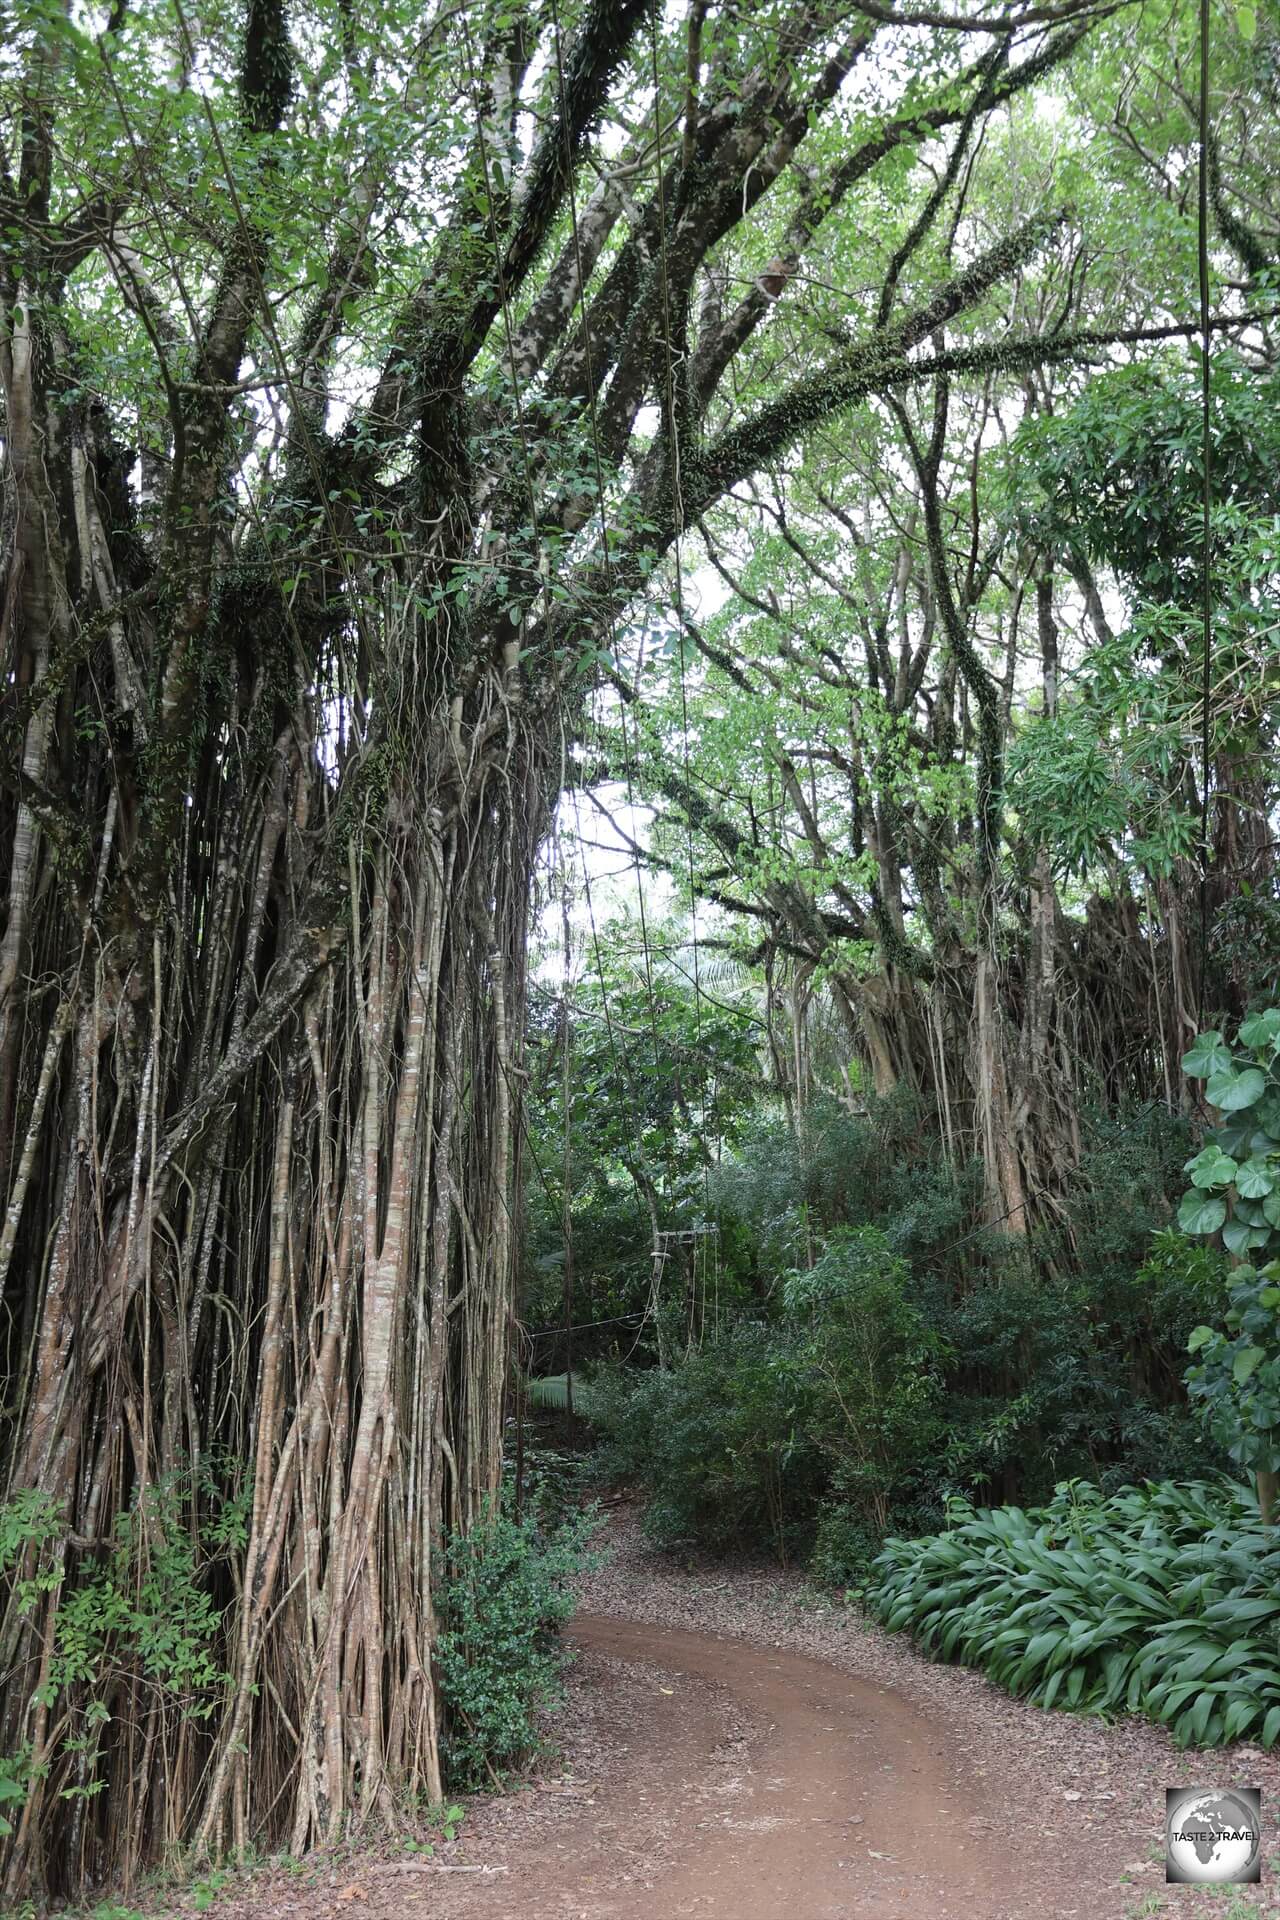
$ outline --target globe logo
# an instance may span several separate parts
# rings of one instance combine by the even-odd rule
[[[1168,1789],[1166,1795],[1166,1881],[1202,1885],[1257,1883],[1261,1873],[1260,1791],[1253,1789]]]

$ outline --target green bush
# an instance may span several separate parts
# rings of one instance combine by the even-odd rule
[[[830,1464],[833,1492],[867,1527],[883,1534],[893,1509],[917,1495],[922,1481],[932,1480],[942,1439],[939,1368],[947,1349],[909,1299],[909,1273],[878,1228],[868,1227],[836,1231],[811,1269],[797,1270],[785,1282],[783,1298],[795,1372],[807,1381],[813,1442]]]
[[[1216,1251],[1191,1246],[1171,1228],[1192,1136],[1186,1121],[1151,1104],[1136,1104],[1090,1117],[1063,1227],[1020,1246],[979,1234],[954,1249],[911,1250],[912,1295],[953,1356],[945,1367],[944,1404],[949,1435],[941,1470],[954,1491],[978,1493],[991,1504],[1041,1502],[1065,1478],[1085,1476],[1109,1491],[1145,1479],[1192,1478],[1228,1465],[1188,1407],[1183,1382],[1186,1340],[1221,1286],[1224,1263]],[[897,1222],[886,1231],[897,1246]]]
[[[812,1269],[795,1270],[783,1282],[774,1321],[741,1323],[669,1369],[597,1374],[582,1403],[604,1436],[600,1468],[609,1479],[639,1481],[652,1493],[645,1524],[660,1542],[694,1539],[715,1548],[766,1547],[784,1559],[811,1546],[822,1501],[833,1500],[868,1540],[882,1534],[889,1515],[932,1481],[941,1430],[938,1413],[940,1344],[907,1297],[908,1274],[876,1228],[834,1232]]]
[[[599,1374],[590,1389],[589,1413],[604,1435],[599,1465],[605,1479],[643,1484],[650,1493],[645,1528],[661,1545],[696,1540],[718,1550],[765,1547],[784,1559],[805,1542],[823,1477],[819,1456],[811,1437],[811,1383],[797,1367],[793,1345],[770,1326],[742,1322],[702,1349],[689,1352],[675,1367],[628,1374],[623,1369]]]
[[[56,1590],[62,1578],[55,1547],[62,1529],[60,1510],[45,1493],[23,1488],[0,1507],[0,1577],[7,1586],[11,1602],[19,1614],[30,1614],[43,1595]],[[11,1835],[32,1781],[33,1747],[24,1741],[15,1753],[0,1756],[0,1839]],[[26,1569],[21,1578],[12,1577],[23,1564]]]
[[[823,1501],[819,1510],[809,1566],[809,1575],[821,1585],[848,1588],[861,1586],[866,1579],[869,1568],[883,1548],[883,1533],[855,1506],[838,1499]]]
[[[136,1491],[128,1508],[117,1515],[108,1543],[91,1556],[68,1550],[63,1510],[45,1494],[22,1489],[0,1507],[0,1598],[19,1615],[31,1615],[46,1595],[59,1595],[38,1699],[56,1712],[57,1737],[37,1755],[29,1742],[0,1759],[0,1838],[7,1837],[36,1776],[50,1777],[59,1797],[90,1800],[105,1792],[113,1761],[112,1743],[122,1722],[121,1701],[144,1702],[148,1712],[166,1711],[194,1721],[210,1719],[225,1691],[223,1609],[211,1590],[230,1558],[244,1547],[249,1496],[248,1487],[236,1484],[234,1461],[217,1461],[232,1490],[220,1489],[211,1460],[197,1471],[184,1464]],[[196,1505],[203,1507],[201,1528],[190,1523]]]
[[[75,1585],[64,1591],[57,1622],[56,1649],[50,1670],[54,1687],[84,1686],[95,1701],[111,1693],[126,1675],[170,1698],[189,1718],[210,1718],[228,1679],[223,1669],[222,1613],[207,1588],[208,1568],[188,1521],[192,1475],[184,1467],[149,1485],[115,1521],[110,1548],[102,1559],[85,1567]],[[209,1520],[204,1542],[215,1552],[229,1544],[225,1530],[231,1524],[240,1543],[247,1496],[241,1491]]]
[[[572,1446],[554,1443],[564,1429],[565,1416],[558,1423],[528,1421],[526,1425],[521,1466],[521,1513],[531,1516],[542,1533],[554,1532],[562,1523],[581,1512],[590,1495],[595,1482],[590,1455],[577,1444],[577,1435]],[[507,1428],[506,1485],[513,1513],[515,1508],[517,1462],[521,1452],[515,1420],[510,1420]],[[575,1408],[580,1384],[575,1377]],[[548,1426],[554,1438],[547,1438]]]
[[[803,1147],[784,1117],[757,1113],[732,1157],[725,1160],[712,1177],[711,1192],[723,1234],[734,1225],[752,1237],[766,1275],[778,1276],[802,1260],[812,1244],[843,1228],[872,1225],[901,1230],[904,1244],[894,1249],[914,1260],[917,1252],[956,1237],[973,1223],[973,1207],[980,1199],[980,1183],[946,1165],[923,1117],[918,1097],[904,1088],[887,1097],[868,1095],[868,1112],[853,1114],[831,1095],[816,1095],[808,1112]]]
[[[866,1604],[890,1630],[907,1630],[937,1657],[981,1668],[1000,1685],[1043,1706],[1105,1714],[1139,1712],[1168,1726],[1178,1744],[1217,1745],[1246,1735],[1268,1748],[1280,1737],[1280,1543],[1260,1525],[1250,1493],[1225,1481],[1148,1485],[1105,1497],[1094,1487],[1069,1482],[1041,1509],[978,1510],[957,1501],[949,1528],[929,1538],[891,1541],[876,1561]]]
[[[1193,1329],[1188,1348],[1200,1358],[1187,1374],[1191,1394],[1203,1404],[1208,1430],[1238,1464],[1253,1468],[1262,1488],[1271,1480],[1262,1505],[1264,1520],[1273,1518],[1276,1473],[1280,1466],[1280,1260],[1271,1260],[1263,1269],[1242,1265],[1232,1274],[1226,1314],[1227,1334],[1204,1326]]]
[[[990,1504],[1042,1502],[1064,1478],[1086,1477],[1110,1491],[1139,1480],[1194,1477],[1227,1465],[1187,1407],[1181,1383],[1186,1335],[1205,1309],[1197,1296],[1174,1297],[1186,1276],[1178,1272],[1149,1283],[1140,1277],[1136,1269],[1114,1277],[1108,1292],[1106,1272],[1040,1278],[1015,1268],[1006,1275],[985,1276],[949,1311],[940,1307],[933,1319],[953,1357],[945,1369],[943,1406],[948,1434],[940,1470],[952,1491],[979,1495]],[[1147,1335],[1157,1315],[1167,1315],[1174,1332]]]
[[[802,1152],[786,1122],[760,1114],[710,1184],[724,1248],[733,1243],[736,1281],[722,1290],[723,1331],[666,1369],[599,1367],[574,1399],[602,1436],[599,1473],[649,1490],[649,1529],[660,1541],[695,1540],[714,1549],[765,1548],[786,1558],[809,1553],[814,1576],[840,1585],[859,1584],[885,1533],[933,1532],[955,1494],[1024,1504],[1046,1499],[1064,1477],[1085,1477],[1107,1493],[1141,1480],[1189,1479],[1230,1467],[1226,1452],[1189,1407],[1184,1379],[1188,1335],[1215,1310],[1227,1265],[1219,1249],[1190,1242],[1172,1226],[1193,1136],[1188,1121],[1148,1102],[1089,1115],[1081,1161],[1062,1223],[1019,1241],[983,1226],[981,1168],[946,1165],[914,1102],[903,1094],[853,1116],[833,1101],[814,1102]],[[673,1325],[664,1350],[677,1353],[683,1337]]]
[[[532,1517],[518,1524],[505,1514],[496,1512],[467,1532],[450,1537],[436,1597],[441,1630],[435,1653],[443,1712],[442,1758],[449,1790],[464,1791],[498,1781],[504,1772],[527,1761],[540,1747],[538,1710],[556,1697],[566,1657],[558,1643],[559,1630],[573,1611],[572,1579],[588,1562],[587,1540],[595,1522],[591,1515],[580,1516],[543,1535]]]

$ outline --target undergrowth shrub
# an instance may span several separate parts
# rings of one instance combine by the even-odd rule
[[[882,1533],[890,1513],[932,1481],[941,1430],[938,1413],[940,1342],[907,1297],[908,1272],[876,1228],[835,1231],[812,1268],[794,1270],[781,1286],[777,1317],[768,1323],[743,1321],[669,1369],[599,1373],[584,1398],[584,1408],[604,1435],[599,1469],[609,1479],[638,1481],[651,1491],[645,1525],[660,1542],[693,1539],[715,1548],[766,1547],[785,1560],[811,1546],[822,1501],[829,1501],[828,1535],[873,1542]]]
[[[918,1540],[892,1539],[876,1561],[865,1599],[870,1611],[891,1631],[907,1631],[938,1658],[980,1668],[999,1684],[1036,1704],[1101,1714],[1140,1713],[1167,1726],[1178,1744],[1218,1745],[1246,1735],[1266,1748],[1280,1740],[1280,1544],[1273,1529],[1262,1528],[1250,1492],[1222,1480],[1160,1483],[1105,1496],[1089,1484],[1065,1483],[1044,1508],[979,1510],[955,1501],[947,1530]]]
[[[581,1511],[590,1494],[590,1472],[588,1459],[581,1452],[550,1444],[531,1423],[526,1438],[523,1456],[523,1506],[543,1531],[553,1531]],[[513,1474],[514,1463],[509,1457],[507,1470]]]
[[[1108,1490],[1147,1479],[1192,1478],[1227,1467],[1226,1455],[1207,1441],[1187,1403],[1183,1382],[1186,1339],[1222,1286],[1223,1262],[1212,1250],[1193,1248],[1171,1230],[1191,1133],[1185,1120],[1149,1103],[1091,1116],[1062,1228],[1018,1243],[977,1230],[958,1242],[931,1244],[921,1230],[930,1215],[921,1202],[885,1228],[890,1244],[906,1252],[912,1271],[911,1296],[950,1350],[943,1387],[948,1434],[939,1476],[952,1490],[1023,1504],[1047,1499],[1062,1479],[1086,1476]],[[914,1229],[906,1247],[901,1236],[908,1220]],[[895,1515],[898,1530],[912,1523]]]
[[[819,1508],[808,1570],[813,1580],[822,1586],[856,1588],[866,1578],[867,1570],[883,1547],[883,1532],[853,1506],[836,1497],[823,1502]]]
[[[531,1758],[540,1748],[539,1710],[557,1697],[566,1657],[559,1643],[559,1630],[574,1610],[572,1580],[589,1562],[588,1539],[596,1521],[590,1513],[566,1520],[543,1534],[532,1516],[518,1523],[504,1513],[495,1511],[465,1534],[454,1534],[447,1543],[436,1600],[441,1631],[434,1649],[443,1711],[442,1760],[449,1790],[463,1792],[499,1782],[503,1774]]]
[[[1255,1473],[1262,1519],[1271,1521],[1280,1502],[1280,1007],[1267,1007],[1241,1022],[1232,1046],[1214,1029],[1201,1034],[1181,1062],[1189,1077],[1205,1080],[1205,1102],[1221,1114],[1221,1124],[1209,1132],[1201,1151],[1185,1165],[1192,1183],[1179,1207],[1179,1225],[1188,1234],[1220,1246],[1236,1263],[1230,1274],[1222,1328],[1200,1324],[1186,1343],[1198,1358],[1186,1375],[1190,1392],[1201,1407],[1210,1439],[1227,1449],[1234,1463]]]
[[[878,1228],[866,1227],[835,1232],[811,1269],[796,1270],[784,1283],[783,1302],[796,1371],[808,1381],[813,1441],[829,1465],[831,1492],[864,1528],[883,1533],[891,1514],[932,1482],[944,1431],[940,1408],[941,1364],[948,1355],[945,1343],[910,1300],[910,1273]]]
[[[56,1688],[86,1687],[94,1704],[119,1691],[132,1675],[170,1700],[187,1718],[210,1718],[229,1676],[223,1671],[222,1612],[208,1589],[209,1556],[242,1551],[246,1538],[248,1491],[243,1488],[211,1516],[198,1537],[188,1525],[192,1475],[180,1468],[149,1486],[115,1522],[108,1552],[85,1568],[62,1598],[50,1678]]]
[[[888,1096],[867,1095],[868,1111],[854,1114],[829,1094],[816,1095],[807,1115],[803,1147],[785,1118],[775,1114],[756,1114],[733,1155],[711,1177],[711,1193],[722,1235],[737,1228],[753,1240],[765,1273],[773,1280],[800,1263],[813,1243],[842,1228],[885,1224],[909,1215],[926,1238],[955,1237],[967,1223],[969,1204],[981,1196],[968,1180],[941,1163],[916,1095],[903,1088]]]
[[[592,1384],[586,1405],[603,1438],[598,1468],[605,1479],[643,1484],[650,1492],[645,1528],[661,1545],[696,1540],[718,1550],[763,1546],[785,1559],[802,1544],[822,1478],[820,1460],[811,1435],[812,1382],[796,1367],[793,1347],[764,1324],[741,1323],[668,1369],[602,1371]]]
[[[250,1489],[230,1458],[209,1458],[198,1468],[184,1463],[135,1492],[129,1506],[117,1514],[108,1539],[89,1553],[67,1540],[63,1510],[44,1493],[21,1489],[0,1507],[0,1595],[14,1617],[31,1616],[56,1592],[60,1598],[36,1700],[51,1712],[56,1733],[39,1749],[28,1739],[0,1760],[0,1837],[7,1836],[36,1783],[44,1780],[60,1799],[90,1801],[106,1791],[121,1730],[142,1703],[156,1726],[165,1721],[210,1722],[229,1684],[220,1589],[246,1542]]]
[[[914,1100],[904,1092],[852,1113],[831,1098],[815,1099],[800,1142],[780,1115],[757,1114],[709,1184],[720,1233],[720,1335],[680,1355],[689,1334],[679,1296],[658,1348],[674,1365],[600,1365],[574,1399],[602,1439],[596,1471],[649,1491],[648,1528],[660,1541],[693,1540],[713,1549],[765,1548],[785,1559],[808,1554],[814,1577],[843,1586],[860,1584],[885,1535],[936,1531],[953,1496],[1024,1505],[1047,1499],[1062,1479],[1087,1478],[1107,1493],[1142,1480],[1191,1479],[1228,1469],[1227,1453],[1190,1408],[1183,1380],[1188,1336],[1214,1311],[1226,1277],[1223,1255],[1172,1230],[1192,1139],[1188,1120],[1148,1101],[1086,1116],[1083,1151],[1060,1222],[1016,1238],[985,1225],[981,1166],[948,1163]],[[627,1353],[652,1361],[655,1343],[646,1282],[639,1331],[627,1330]]]

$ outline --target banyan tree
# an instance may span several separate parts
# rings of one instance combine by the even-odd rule
[[[3,383],[0,750],[0,1129],[4,1518],[0,1531],[0,1772],[12,1782],[5,1886],[75,1891],[177,1847],[307,1846],[441,1787],[431,1578],[441,1539],[479,1515],[499,1485],[519,1178],[526,927],[531,879],[591,688],[610,681],[613,634],[685,529],[747,475],[862,396],[1041,345],[983,336],[989,298],[1022,263],[1064,243],[1065,209],[1031,209],[1003,235],[926,247],[977,131],[1088,38],[1084,8],[1017,4],[967,15],[821,0],[657,10],[643,0],[473,1],[422,9],[392,1],[26,3],[0,61],[0,373]],[[837,216],[872,192],[894,212],[881,282],[799,361],[780,323],[792,283]]]

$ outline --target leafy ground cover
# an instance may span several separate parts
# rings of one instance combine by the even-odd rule
[[[1280,1741],[1280,1547],[1273,1529],[1261,1526],[1250,1490],[1207,1480],[1127,1489],[1106,1499],[1089,1487],[1069,1482],[1044,1507],[979,1510],[957,1501],[947,1530],[917,1540],[892,1539],[875,1562],[865,1598],[871,1611],[889,1630],[906,1631],[936,1657],[980,1668],[1001,1686],[1040,1705],[1101,1714],[1140,1713],[1167,1726],[1178,1745],[1217,1745],[1245,1736],[1268,1749]]]

